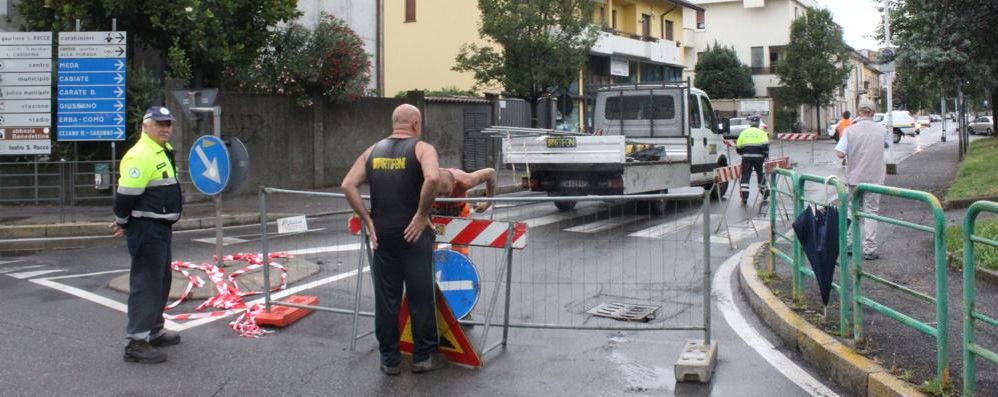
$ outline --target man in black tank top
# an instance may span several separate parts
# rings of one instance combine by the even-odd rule
[[[366,150],[355,162],[343,181],[341,186],[351,207],[360,217],[367,230],[374,253],[372,272],[375,295],[375,333],[380,345],[381,370],[388,375],[396,375],[400,372],[401,356],[399,350],[399,312],[404,288],[408,297],[414,344],[412,371],[418,374],[446,366],[446,359],[436,350],[439,343],[436,320],[434,277],[432,250],[435,236],[430,226],[430,208],[438,189],[438,156],[432,145],[418,140],[421,134],[421,118],[419,110],[411,105],[400,105],[392,114],[393,131],[391,135]],[[370,186],[371,209],[369,214],[360,195],[359,187],[366,183]]]

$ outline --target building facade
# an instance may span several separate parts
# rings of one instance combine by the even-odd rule
[[[881,86],[881,73],[875,64],[862,52],[849,48],[849,75],[836,95],[828,120],[830,121],[840,117],[843,111],[847,110],[854,114],[859,102],[863,99],[868,99],[879,105]]]
[[[382,86],[381,81],[382,72],[380,60],[382,56],[380,45],[380,0],[361,1],[341,0],[298,0],[297,7],[303,14],[296,22],[309,29],[314,29],[321,19],[322,13],[332,15],[344,21],[363,41],[365,52],[369,55],[371,63],[371,71],[369,89],[381,91]]]

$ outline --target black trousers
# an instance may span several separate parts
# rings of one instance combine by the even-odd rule
[[[400,308],[403,295],[403,285],[407,297],[413,335],[413,361],[427,360],[437,349],[439,338],[436,321],[434,267],[432,259],[432,250],[435,237],[432,231],[426,230],[415,243],[410,244],[402,240],[379,240],[378,248],[374,251],[373,258],[372,274],[375,296],[375,333],[378,340],[382,365],[393,366],[400,364],[399,342],[401,333],[399,321]]]
[[[766,182],[764,171],[764,166],[765,158],[757,157],[743,157],[741,162],[742,172],[740,182],[740,195],[743,200],[747,200],[749,196],[750,190],[751,175],[754,170],[756,174],[758,186],[760,193],[764,194],[764,198],[767,193]]]
[[[129,279],[128,320],[126,331],[129,338],[144,340],[156,335],[163,329],[164,323],[163,312],[169,296],[172,278],[170,263],[172,259],[172,225],[163,222],[133,218],[126,229],[128,249],[132,259]]]

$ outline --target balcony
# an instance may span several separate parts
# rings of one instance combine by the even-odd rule
[[[634,57],[653,62],[669,64],[682,67],[679,58],[679,51],[676,42],[650,37],[644,37],[637,35],[620,36],[609,32],[600,31],[597,40],[591,50],[593,54]]]
[[[777,65],[765,67],[752,67],[751,70],[752,75],[760,75],[773,74],[777,74]]]

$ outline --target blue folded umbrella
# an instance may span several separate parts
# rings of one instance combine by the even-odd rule
[[[838,219],[838,210],[834,207],[827,207],[823,210],[813,210],[809,205],[793,224],[794,232],[801,244],[803,250],[810,263],[818,284],[823,304],[828,304],[834,273],[839,252],[838,240],[839,236]]]

